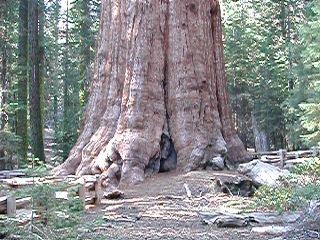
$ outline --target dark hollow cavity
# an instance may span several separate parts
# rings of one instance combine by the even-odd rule
[[[177,156],[176,151],[174,147],[173,141],[166,135],[162,133],[160,144],[160,152],[150,159],[149,163],[148,164],[145,169],[145,172],[147,176],[149,176],[155,173],[162,172],[166,172],[171,171],[176,169],[177,165]]]
[[[177,155],[172,139],[167,136],[168,135],[162,134],[161,139],[160,145],[161,149],[160,158],[160,167],[159,172],[167,172],[173,170],[175,170],[177,165]]]

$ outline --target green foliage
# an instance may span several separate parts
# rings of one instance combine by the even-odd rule
[[[78,233],[75,229],[80,226],[88,223],[80,222],[83,214],[83,209],[82,200],[78,197],[76,192],[79,186],[70,186],[64,183],[60,183],[58,184],[42,184],[26,187],[15,191],[15,195],[18,197],[25,197],[32,196],[35,213],[41,216],[39,219],[35,219],[33,223],[34,227],[34,231],[30,233],[30,227],[25,228],[14,223],[14,222],[9,221],[5,224],[9,226],[2,230],[2,232],[13,233],[25,237],[33,235],[37,235],[41,236],[45,239],[78,239],[76,237]],[[68,191],[68,200],[55,199],[55,193],[58,191]],[[22,239],[28,239],[27,237]],[[40,230],[40,232],[36,230]]]
[[[258,207],[274,210],[281,212],[295,209],[296,207],[293,201],[292,202],[293,194],[293,189],[292,187],[282,186],[273,187],[267,186],[261,186],[255,194],[255,201]]]
[[[56,153],[66,158],[71,148],[74,144],[79,134],[79,127],[84,107],[87,101],[95,54],[96,37],[99,26],[100,6],[100,0],[85,0],[69,1],[68,12],[65,5],[61,8],[61,0],[39,1],[41,9],[40,20],[40,25],[44,27],[44,35],[40,34],[40,44],[44,51],[44,61],[41,65],[43,84],[40,89],[44,91],[44,96],[39,96],[43,102],[45,118],[45,126],[55,129],[55,136],[58,142]],[[21,62],[26,64],[26,68],[31,67],[28,60],[21,61],[18,50],[19,38],[19,4],[14,1],[0,1],[0,75],[1,81],[0,90],[1,94],[0,109],[1,113],[0,122],[0,130],[5,126],[8,131],[21,133],[21,128],[17,124],[21,110],[29,109],[30,106],[25,106],[19,100],[20,86],[18,81],[21,74]],[[28,140],[24,134],[24,159],[26,159],[26,152]],[[4,66],[6,71],[1,71]]]
[[[300,106],[302,110],[302,114],[300,118],[301,120],[302,127],[306,130],[306,133],[302,135],[303,139],[307,142],[309,146],[316,145],[320,145],[320,120],[319,122],[320,116],[320,81],[315,83],[317,86],[314,87],[315,91],[312,97],[309,98],[306,103],[302,103],[298,106]],[[320,67],[319,70],[320,72]]]
[[[317,158],[296,166],[292,169],[291,174],[282,179],[281,178],[281,183],[277,186],[263,186],[259,188],[254,197],[257,207],[265,209],[269,209],[276,210],[280,212],[291,210],[296,210],[303,207],[308,204],[311,200],[320,200],[320,162],[319,158]]]
[[[42,177],[50,175],[49,172],[49,170],[46,165],[39,161],[39,163],[34,164],[32,168],[30,167],[26,169],[26,175],[32,177]]]
[[[318,158],[314,158],[314,159],[304,162],[306,163],[295,165],[291,171],[293,174],[306,175],[316,176],[320,177],[320,159]]]
[[[19,160],[21,160],[20,149],[21,143],[21,139],[13,133],[6,131],[0,131],[0,164],[2,168],[8,169],[12,168],[19,163]]]
[[[230,0],[225,2],[226,13],[224,22],[226,35],[225,50],[231,100],[236,116],[236,124],[239,129],[240,136],[249,146],[254,144],[251,129],[251,111],[255,115],[260,129],[266,132],[271,148],[279,149],[288,146],[295,149],[314,146],[320,143],[320,127],[318,119],[320,118],[320,84],[319,80],[320,72],[320,48],[318,43],[320,38],[320,0],[310,1],[294,0],[274,1],[270,0],[264,1],[234,1]]]
[[[0,131],[0,149],[6,152],[11,155],[14,154],[18,154],[19,152],[19,146],[21,142],[21,139],[13,133],[12,132],[4,131]]]
[[[267,186],[263,186],[259,188],[259,189],[255,194],[255,200],[257,207],[265,209],[275,210],[279,212],[282,212],[290,210],[296,210],[304,207],[312,200],[320,200],[320,182],[311,182],[301,186],[286,186],[282,185],[274,187]]]
[[[1,93],[0,102],[0,111],[1,115],[0,122],[0,130],[14,131],[15,123],[15,111],[19,107],[18,103],[16,99],[17,85],[18,67],[17,63],[18,55],[17,43],[18,41],[18,4],[14,1],[0,1],[0,71],[0,89]],[[5,114],[5,118],[3,117]]]
[[[286,130],[286,118],[284,109],[282,105],[289,95],[289,91],[292,86],[292,82],[295,77],[293,71],[293,64],[296,60],[297,56],[295,56],[296,36],[298,25],[302,18],[303,5],[303,1],[292,1],[288,0],[282,1],[230,1],[225,2],[226,13],[224,25],[226,34],[225,51],[227,67],[227,74],[229,81],[229,89],[231,97],[231,102],[236,115],[236,125],[238,126],[241,138],[250,145],[254,144],[251,127],[251,112],[253,112],[257,120],[259,127],[267,134],[270,145],[270,147],[278,149],[285,146]]]
[[[292,96],[288,100],[288,109],[291,117],[291,121],[289,125],[295,134],[292,141],[297,143],[297,139],[301,141],[307,146],[320,145],[320,126],[319,122],[320,116],[320,83],[319,79],[320,75],[320,48],[318,43],[320,39],[320,0],[316,0],[314,1],[310,1],[305,7],[305,13],[306,21],[301,23],[299,31],[300,43],[298,48],[300,59],[295,68],[298,78],[298,87],[292,92]]]
[[[96,0],[88,0],[71,1],[68,10],[61,11],[60,6],[60,1],[57,0],[53,3],[48,5],[48,17],[55,19],[52,22],[48,21],[50,30],[52,29],[51,33],[48,32],[48,39],[50,44],[47,48],[48,55],[50,55],[52,60],[49,64],[49,69],[51,74],[47,76],[48,80],[53,83],[45,86],[49,100],[47,109],[48,119],[53,122],[59,155],[64,159],[68,156],[70,150],[77,140],[79,132],[79,127],[84,107],[87,101],[89,86],[90,85],[96,47],[95,45],[99,22],[100,1]],[[63,34],[60,33],[62,29]]]

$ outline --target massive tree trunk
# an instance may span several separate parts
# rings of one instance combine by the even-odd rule
[[[225,66],[223,52],[221,18],[220,8],[217,0],[179,0],[175,1],[159,0],[140,1],[136,0],[102,0],[101,21],[95,71],[89,102],[87,106],[82,133],[66,161],[53,171],[57,174],[90,174],[104,172],[107,178],[126,184],[139,182],[143,180],[146,173],[171,170],[176,167],[183,172],[205,167],[212,158],[223,155],[231,165],[246,161],[250,159],[234,129],[230,113],[226,85]]]

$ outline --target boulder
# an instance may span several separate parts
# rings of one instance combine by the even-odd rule
[[[225,161],[223,157],[219,156],[215,157],[211,159],[207,162],[207,168],[210,168],[214,170],[223,170],[225,167]]]
[[[256,186],[266,185],[273,186],[277,185],[278,181],[278,179],[282,176],[286,175],[289,173],[287,170],[283,170],[270,164],[262,162],[258,160],[255,160],[248,163],[240,164],[238,168],[238,172],[247,176],[251,178],[253,182]]]

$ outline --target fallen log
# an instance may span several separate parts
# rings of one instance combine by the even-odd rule
[[[84,199],[85,205],[83,206],[88,205],[92,204],[92,206],[95,202],[95,197],[89,197],[91,196],[87,197]]]
[[[1,171],[0,172],[0,179],[8,179],[16,177],[22,177],[26,176],[26,173],[22,170],[3,170]]]
[[[42,178],[37,177],[35,178],[30,177],[26,178],[18,178],[6,179],[2,179],[1,182],[10,186],[11,187],[20,187],[24,186],[33,185],[35,183],[40,182],[38,181]]]
[[[93,192],[95,188],[95,183],[93,182],[88,182],[85,184],[85,188],[90,191],[92,190]]]
[[[117,215],[115,216],[104,216],[103,219],[108,222],[119,222],[134,223],[140,219],[142,217],[138,215],[133,217],[131,216],[121,215]]]
[[[278,155],[278,151],[269,151],[265,152],[258,152],[250,153],[254,156],[258,156],[267,155]]]
[[[216,212],[209,212],[211,213],[205,212],[201,212],[199,213],[198,213],[203,223],[209,225],[216,224],[218,228],[219,227],[233,227],[231,228],[238,227],[244,227],[248,226],[250,222],[254,221],[248,217],[237,214],[228,214]]]
[[[236,214],[216,212],[200,212],[198,213],[203,223],[210,225],[211,224],[215,224],[219,227],[244,227],[250,225],[278,224],[291,224],[297,222],[301,215],[300,213],[287,213],[283,214],[275,213],[270,213],[256,212],[250,213]]]
[[[6,204],[7,198],[7,196],[3,196],[5,197],[0,197],[0,206],[4,204]]]

